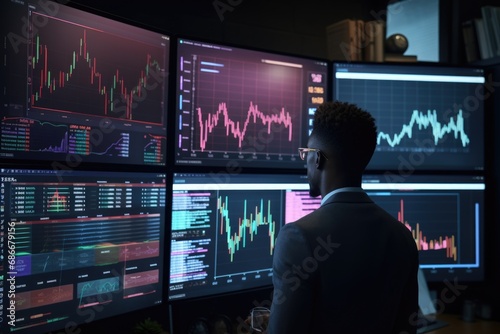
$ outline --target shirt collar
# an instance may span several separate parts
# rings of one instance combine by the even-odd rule
[[[339,188],[332,191],[325,195],[321,201],[321,205],[322,205],[332,196],[337,193],[344,192],[364,192],[364,190],[360,187],[342,187],[344,188]]]

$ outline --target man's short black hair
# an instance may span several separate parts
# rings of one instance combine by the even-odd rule
[[[371,159],[377,143],[377,129],[374,118],[370,113],[354,104],[346,102],[336,101],[329,101],[319,105],[314,115],[313,129],[311,135],[318,139],[323,145],[323,149],[335,159],[338,167],[358,173],[362,173]]]

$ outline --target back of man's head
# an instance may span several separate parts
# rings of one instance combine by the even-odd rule
[[[377,131],[375,120],[370,113],[354,104],[338,101],[330,101],[322,104],[318,107],[314,115],[313,128],[311,135],[321,142],[326,155],[335,159],[335,163],[336,167],[352,173],[362,173],[371,159],[376,146],[377,136]]]

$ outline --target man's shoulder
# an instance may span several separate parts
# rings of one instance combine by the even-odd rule
[[[310,226],[311,222],[317,221],[318,220],[330,210],[327,206],[321,206],[310,212],[293,222],[291,224],[296,227],[298,228],[302,228],[306,226]]]

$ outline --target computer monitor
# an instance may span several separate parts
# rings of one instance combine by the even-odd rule
[[[171,223],[170,278],[168,296],[169,301],[183,300],[239,292],[272,285],[272,258],[275,240],[281,226],[294,221],[320,207],[321,198],[310,198],[308,181],[305,175],[262,174],[173,173]],[[485,183],[483,176],[457,175],[420,175],[402,176],[388,173],[364,176],[362,186],[373,201],[404,223],[414,236],[420,256],[420,267],[425,273],[427,280],[438,282],[457,279],[464,283],[484,280],[483,244]]]
[[[58,171],[43,169],[1,167],[0,172],[1,201],[0,206],[1,251],[0,282],[2,288],[0,324],[2,333],[34,334],[69,328],[74,329],[85,323],[157,305],[162,303],[164,258],[165,202],[166,188],[165,173],[82,171]]]
[[[333,90],[332,99],[351,102],[369,111],[375,117],[378,129],[376,152],[366,170],[398,170],[410,174],[416,171],[483,171],[485,163],[485,143],[484,100],[489,92],[485,90],[485,74],[482,68],[447,66],[442,64],[402,63],[357,63],[335,62],[333,66]]]
[[[329,64],[325,60],[280,54],[189,39],[179,38],[176,44],[177,48],[176,55],[177,68],[176,79],[175,164],[179,166],[208,166],[229,167],[233,169],[245,167],[254,168],[304,169],[305,165],[298,155],[297,148],[307,144],[308,130],[316,107],[327,99]]]
[[[0,155],[1,159],[58,161],[71,169],[86,163],[126,164],[133,165],[166,165],[166,117],[170,39],[167,35],[76,9],[58,2],[28,0],[24,1],[1,1],[2,23],[2,37],[5,55],[2,59],[0,121]]]
[[[251,289],[267,287],[272,285],[272,258],[276,238],[283,223],[294,221],[311,211],[319,205],[320,199],[310,199],[308,184],[304,175],[286,174],[238,174],[196,173],[173,173],[171,224],[170,276],[168,299],[172,302],[182,300],[247,291]]]
[[[412,232],[419,251],[420,266],[428,282],[440,282],[457,280],[461,282],[481,282],[484,278],[484,226],[485,204],[485,181],[483,175],[417,175],[403,176],[399,174],[388,173],[377,175],[366,175],[363,179],[363,187],[372,200],[402,222]]]

